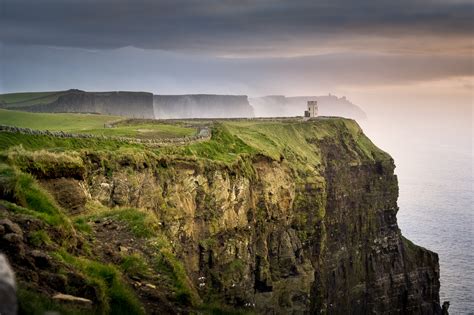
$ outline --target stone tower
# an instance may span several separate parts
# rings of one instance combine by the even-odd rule
[[[307,111],[305,111],[305,117],[310,118],[317,117],[318,113],[318,106],[317,101],[308,101],[307,104]]]

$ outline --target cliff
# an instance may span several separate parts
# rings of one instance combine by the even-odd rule
[[[302,116],[308,100],[317,100],[319,107],[319,115],[324,116],[335,116],[361,120],[366,118],[365,112],[359,107],[348,100],[344,97],[338,97],[333,95],[321,96],[301,96],[289,97],[281,95],[263,96],[262,97],[250,98],[250,103],[255,108],[255,117],[285,117]]]
[[[56,100],[45,104],[43,99],[39,98],[35,104],[29,105],[18,104],[17,107],[11,106],[8,108],[13,109],[35,112],[55,112],[88,113],[96,113],[141,118],[154,118],[153,107],[153,94],[144,92],[125,92],[121,91],[115,92],[88,92],[77,90],[70,90],[58,95]]]
[[[10,138],[0,166],[0,189],[1,197],[0,246],[10,259],[17,274],[20,288],[20,309],[61,309],[62,303],[43,304],[58,291],[90,300],[94,313],[174,313],[224,311],[242,311],[260,314],[439,314],[439,268],[437,254],[413,244],[401,235],[396,219],[398,190],[392,157],[374,146],[354,121],[341,119],[318,119],[304,123],[297,121],[227,121],[213,124],[211,141],[180,147],[172,147],[153,150],[140,146],[117,147],[110,143],[60,140],[51,145],[56,151],[47,151],[49,138],[38,136]],[[63,141],[65,153],[56,153]],[[81,304],[68,305],[81,311]]]
[[[199,94],[193,95],[154,95],[154,109],[155,117],[160,119],[177,118],[223,118],[250,117],[254,117],[253,109],[249,104],[247,96],[243,95],[221,95]]]

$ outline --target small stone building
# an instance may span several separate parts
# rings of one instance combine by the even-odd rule
[[[317,101],[308,101],[307,104],[307,109],[304,113],[304,117],[306,118],[310,118],[317,117],[318,113],[318,106]]]

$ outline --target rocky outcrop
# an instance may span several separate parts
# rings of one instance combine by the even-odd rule
[[[255,111],[255,117],[285,117],[302,116],[304,111],[308,100],[317,100],[318,102],[320,116],[334,116],[350,118],[357,120],[362,120],[366,118],[366,115],[364,111],[356,105],[351,102],[344,97],[338,97],[332,94],[324,96],[301,96],[289,97],[281,95],[274,95],[261,97],[251,98],[249,100]]]
[[[252,178],[238,174],[238,170],[222,168],[207,169],[191,163],[172,161],[156,173],[144,170],[131,174],[126,170],[117,171],[111,176],[104,176],[101,170],[93,170],[88,181],[91,197],[108,206],[127,206],[147,208],[158,213],[165,233],[177,242],[178,256],[184,262],[187,271],[203,298],[213,293],[235,307],[255,307],[257,313],[298,314],[302,313],[361,314],[433,314],[439,311],[439,268],[437,254],[414,245],[402,237],[396,221],[398,190],[393,161],[387,156],[375,161],[364,161],[359,164],[352,163],[357,154],[349,151],[337,141],[318,142],[323,154],[323,178],[315,181],[312,174],[295,181],[294,173],[286,163],[262,158],[251,161],[256,175]]]
[[[171,290],[162,288],[163,278],[142,281],[131,277],[137,292],[143,292],[142,299],[148,303],[153,299],[170,311],[176,303],[190,312],[201,303],[220,303],[228,307],[263,314],[440,314],[438,254],[412,244],[402,236],[396,221],[398,189],[392,157],[370,146],[355,123],[335,125],[325,119],[334,135],[317,137],[321,125],[318,121],[303,123],[306,144],[303,150],[312,150],[319,158],[318,164],[305,166],[287,158],[298,153],[285,151],[278,160],[262,154],[241,155],[231,164],[188,158],[184,156],[159,157],[150,152],[143,152],[143,161],[135,157],[132,164],[123,156],[114,161],[114,156],[85,151],[81,156],[85,171],[82,179],[71,179],[66,172],[44,181],[43,185],[53,191],[60,186],[70,186],[69,190],[58,189],[53,195],[63,207],[77,209],[83,199],[72,198],[68,204],[62,200],[75,191],[86,196],[90,202],[109,209],[135,208],[154,216],[157,222],[153,244],[141,242],[125,233],[125,228],[116,222],[95,220],[92,224],[96,231],[91,257],[119,262],[121,253],[133,251],[141,257],[154,257],[155,251],[166,249],[163,255],[173,255],[183,267],[179,288],[188,287],[186,293],[173,300],[167,296]],[[24,253],[33,251],[21,245],[21,240],[4,236],[0,244],[6,248],[13,248],[15,255],[22,250],[24,260],[36,259],[34,265],[42,265],[40,256]],[[159,270],[173,269],[173,259],[168,258]],[[92,294],[78,290],[79,296],[95,300]],[[27,165],[21,170],[35,174],[35,170]],[[17,267],[21,276],[27,272],[22,264]],[[10,222],[3,222],[4,230],[12,229]],[[294,128],[290,123],[280,128]],[[27,230],[24,222],[17,225]],[[24,237],[17,231],[17,239]]]
[[[244,95],[223,95],[201,94],[193,95],[154,95],[154,109],[155,117],[159,119],[186,118],[225,118],[250,117],[254,116],[253,110],[248,101],[248,97]]]
[[[19,107],[18,110],[22,110],[34,112],[57,112],[80,113],[94,113],[132,117],[141,118],[154,118],[153,107],[153,94],[144,92],[125,92],[121,91],[115,92],[88,92],[77,90],[70,90],[69,92],[59,96],[57,100],[48,104],[39,104]]]

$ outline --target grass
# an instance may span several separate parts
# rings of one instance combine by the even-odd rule
[[[188,277],[185,269],[181,261],[174,255],[170,249],[166,248],[162,248],[159,252],[159,254],[156,258],[154,264],[155,269],[166,274],[171,280],[174,286],[176,293],[176,298],[177,302],[183,305],[200,305],[200,300],[199,295],[192,288],[192,284]]]
[[[176,294],[176,301],[182,305],[192,305],[197,306],[201,304],[200,297],[193,287],[192,281],[188,277],[186,270],[182,262],[176,256],[173,251],[173,247],[169,239],[163,233],[156,233],[155,237],[148,240],[148,247],[154,250],[155,254],[151,263],[151,267],[157,272],[167,277],[170,282],[171,283]]]
[[[210,141],[195,143],[184,147],[160,149],[163,154],[180,155],[190,156],[223,162],[227,164],[236,162],[239,156],[261,154],[276,160],[285,159],[297,168],[313,170],[321,164],[321,154],[317,143],[327,137],[334,139],[341,139],[347,142],[347,147],[353,147],[351,141],[357,143],[361,157],[373,159],[374,155],[380,152],[362,132],[359,126],[353,120],[334,118],[304,122],[296,120],[286,121],[231,120],[215,123],[212,129],[212,137]]]
[[[20,145],[9,149],[6,154],[9,162],[23,171],[34,174],[39,177],[61,177],[65,176],[77,178],[82,178],[85,171],[84,163],[80,157],[76,152],[60,153],[62,152],[51,152],[44,150],[30,151],[26,150]]]
[[[28,150],[38,150],[43,149],[51,151],[57,151],[59,152],[73,150],[95,150],[110,151],[112,152],[120,149],[133,148],[143,149],[144,145],[136,144],[126,143],[113,140],[109,140],[97,138],[86,139],[68,138],[61,138],[38,135],[28,135],[16,133],[12,133],[0,132],[0,148],[5,149],[12,148],[10,147],[21,145]]]
[[[355,155],[375,160],[375,155],[381,153],[362,132],[360,128],[354,121],[340,118],[321,119],[305,122],[299,120],[277,121],[242,120],[221,120],[213,123],[211,140],[178,147],[172,146],[153,150],[160,155],[186,156],[222,162],[228,164],[234,163],[242,155],[263,154],[275,160],[285,159],[301,169],[315,170],[321,163],[321,156],[317,143],[326,137],[343,140],[347,148],[354,148],[357,143]],[[189,127],[189,121],[175,121],[168,123],[150,120],[125,120],[112,128],[104,128],[104,124],[118,118],[114,116],[79,114],[42,114],[0,110],[0,123],[36,129],[61,130],[74,133],[85,133],[99,135],[147,139],[181,137],[194,135],[198,129]],[[99,139],[63,139],[51,137],[0,133],[0,146],[5,148],[24,143],[25,148],[32,149],[64,150],[88,148],[100,150],[115,150],[122,146],[135,146],[111,140]],[[143,146],[136,145],[136,149],[143,150]]]
[[[318,153],[308,147],[308,137],[322,137],[324,134],[324,129],[315,128],[311,124],[300,122],[294,122],[290,123],[282,122],[257,123],[247,122],[228,122],[227,124],[229,131],[244,142],[273,159],[278,160],[283,157],[291,161],[306,164],[318,165],[320,162],[320,157]]]
[[[61,226],[67,231],[71,231],[72,227],[66,216],[58,206],[51,195],[42,188],[33,177],[32,175],[18,171],[11,167],[5,164],[0,164],[0,188],[4,191],[2,192],[3,197],[10,197],[14,203],[4,200],[1,201],[4,206],[14,212],[22,213],[34,216],[43,220],[49,224],[55,226]]]
[[[49,312],[54,311],[59,312],[59,314],[82,315],[90,315],[92,311],[85,309],[75,308],[70,305],[62,305],[54,301],[46,295],[39,293],[25,287],[20,286],[17,291],[18,307],[18,314],[39,315],[43,315]]]
[[[148,276],[150,273],[148,269],[149,269],[148,263],[146,261],[144,257],[138,254],[133,254],[131,255],[123,256],[121,264],[120,262],[120,267],[124,273],[130,276],[134,276],[143,277]]]
[[[99,213],[90,215],[86,217],[86,220],[109,219],[115,220],[120,222],[125,223],[134,236],[141,238],[149,238],[155,235],[158,227],[158,223],[156,218],[154,214],[147,211],[134,208],[124,208],[112,209],[104,208],[107,210],[99,210]],[[84,224],[80,220],[80,224]]]
[[[94,285],[101,293],[99,296],[100,310],[102,314],[144,314],[144,311],[138,299],[133,292],[125,283],[122,279],[122,276],[115,266],[94,261],[81,257],[76,257],[69,254],[64,251],[59,251],[56,256],[66,263],[83,272],[90,284]]]
[[[170,138],[191,136],[196,134],[196,129],[183,127],[176,124],[151,124],[147,124],[119,125],[117,127],[111,128],[92,129],[80,132],[91,134],[109,136],[126,137],[130,137],[143,139]]]
[[[117,116],[113,116],[93,114],[56,113],[34,113],[0,109],[0,124],[32,129],[71,132],[83,132],[88,130],[104,128],[104,124],[121,118]]]
[[[52,91],[50,92],[32,92],[16,93],[0,94],[0,107],[2,104],[4,108],[16,107],[21,107],[39,104],[48,104],[57,100],[60,96],[68,93],[68,91]]]
[[[39,230],[31,233],[30,234],[28,238],[29,241],[33,246],[38,247],[43,245],[47,245],[52,244],[52,242],[47,232],[43,230]]]
[[[34,113],[0,109],[0,124],[25,128],[29,128],[38,130],[61,131],[72,133],[76,133],[100,135],[116,137],[128,137],[144,139],[163,138],[169,138],[191,136],[196,134],[197,129],[188,127],[180,123],[172,123],[168,124],[161,122],[151,122],[148,120],[136,120],[132,123],[124,124],[118,124],[112,128],[105,128],[106,124],[120,120],[120,117],[116,116],[93,114],[59,113]]]
[[[195,143],[184,147],[174,147],[161,149],[162,153],[166,154],[190,156],[224,162],[227,163],[231,163],[235,161],[239,155],[246,154],[256,153],[256,150],[231,133],[229,131],[224,124],[218,124],[212,128],[212,138],[208,141]]]

